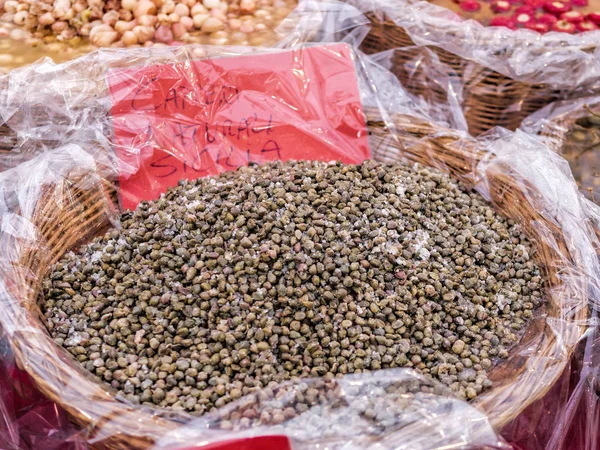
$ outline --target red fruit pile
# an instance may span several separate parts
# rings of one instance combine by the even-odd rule
[[[524,28],[541,33],[545,33],[550,31],[570,33],[586,32],[600,29],[600,11],[586,14],[576,9],[588,7],[589,0],[453,0],[458,4],[459,8],[467,13],[474,13],[482,10],[483,3],[488,3],[493,16],[490,20],[480,19],[482,23],[497,27],[506,27],[510,29]]]

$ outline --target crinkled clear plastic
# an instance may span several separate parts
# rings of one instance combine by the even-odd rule
[[[212,438],[222,439],[223,430],[230,430],[225,439],[242,439],[260,436],[287,436],[289,449],[317,449],[324,445],[331,449],[415,449],[460,448],[465,445],[478,448],[511,448],[497,438],[485,415],[466,403],[452,397],[434,382],[409,369],[398,369],[351,375],[328,381],[317,378],[307,379],[301,382],[287,382],[273,389],[265,389],[224,407],[216,413],[194,420],[181,429],[168,434],[157,443],[155,450],[177,449],[182,443],[189,446],[201,444]],[[291,412],[289,419],[279,425],[265,426],[260,423],[262,419],[276,411]],[[313,393],[319,398],[305,412],[296,412],[297,397]],[[456,421],[460,421],[462,425],[456,427]]]
[[[550,104],[524,119],[521,128],[527,134],[538,139],[551,149],[567,159],[581,190],[585,196],[597,204],[600,198],[598,186],[600,181],[598,170],[600,159],[600,149],[598,140],[578,143],[568,139],[573,130],[583,130],[577,122],[580,118],[591,117],[598,112],[600,105],[600,96],[589,96],[576,99],[558,101]],[[573,393],[559,413],[561,417],[552,433],[546,433],[552,436],[547,444],[549,448],[595,448],[600,440],[598,433],[599,418],[597,412],[600,405],[600,375],[598,323],[597,309],[594,309],[589,321],[595,325],[588,330],[589,336],[585,343],[578,348],[578,357],[574,359],[572,371],[579,376],[563,376],[563,383],[571,382]],[[524,431],[513,427],[512,431],[526,441]],[[585,416],[590,419],[585,425],[577,423],[577,417]],[[600,225],[597,221],[597,214],[593,214],[592,218],[597,230]],[[590,209],[598,208],[590,203]]]
[[[433,45],[494,70],[513,79],[533,84],[548,84],[557,89],[583,89],[598,86],[600,79],[600,50],[597,45],[600,40],[600,30],[576,34],[553,32],[542,34],[526,29],[511,30],[504,27],[490,27],[473,20],[466,20],[446,8],[421,0],[402,0],[391,2],[383,0],[348,0],[363,12],[374,12],[382,19],[386,17],[406,30],[417,45]]]
[[[136,67],[153,68],[155,76],[171,76],[175,67],[182,80],[194,74],[194,61],[210,59],[293,51],[293,73],[309,85],[316,80],[306,78],[308,46],[295,46],[292,50],[198,47],[99,51],[61,66],[44,61],[1,77],[0,116],[10,127],[15,153],[0,155],[0,163],[7,169],[0,174],[0,325],[18,366],[30,376],[33,384],[81,429],[72,442],[92,447],[178,449],[199,447],[215,449],[254,443],[256,449],[279,444],[295,449],[507,448],[505,430],[518,441],[524,428],[543,445],[565,439],[575,422],[563,410],[589,395],[590,368],[595,364],[590,348],[596,325],[595,313],[598,302],[598,241],[594,225],[598,212],[580,195],[563,159],[523,132],[498,131],[477,140],[430,119],[425,102],[415,102],[388,71],[349,47],[355,67],[371,158],[387,162],[418,163],[443,169],[479,191],[499,211],[520,222],[536,246],[536,254],[547,281],[545,306],[539,310],[521,341],[490,374],[495,386],[470,403],[450,397],[438,384],[408,369],[387,370],[335,379],[306,379],[253,393],[209,415],[197,419],[179,411],[133,405],[80,366],[69,353],[53,341],[39,317],[40,284],[54,262],[67,251],[119,225],[121,177],[119,146],[114,141],[108,74],[111,70]],[[293,127],[327,144],[311,123],[296,123],[294,106],[279,101],[276,112],[291,119],[276,125]],[[583,368],[574,394],[561,379],[580,361]],[[139,156],[150,142],[142,136],[125,150]],[[336,148],[341,158],[355,151],[354,141],[339,141]],[[142,158],[127,165],[128,175],[141,169]],[[307,396],[313,399],[306,408],[296,409],[294,403]],[[161,126],[167,130],[177,118],[166,115]],[[294,88],[278,78],[283,93]],[[3,439],[17,447],[14,432]],[[305,98],[306,103],[317,106],[323,99]],[[570,360],[580,346],[584,350],[580,359]],[[48,425],[48,438],[60,432]],[[11,414],[0,414],[4,421],[12,422]],[[339,50],[328,50],[335,61]],[[271,445],[256,438],[271,438]],[[534,434],[545,426],[544,436]],[[182,155],[170,152],[172,159]]]
[[[600,91],[600,30],[573,35],[566,33],[550,32],[543,35],[527,29],[510,30],[504,27],[487,27],[474,20],[466,20],[448,9],[426,1],[408,0],[389,1],[385,0],[345,0],[369,17],[372,27],[364,40],[356,42],[364,52],[371,54],[389,52],[377,57],[388,59],[389,68],[398,76],[410,92],[430,102],[446,105],[450,114],[464,114],[471,134],[477,135],[496,126],[501,126],[515,130],[523,118],[549,103],[559,99],[591,94]],[[453,103],[459,104],[452,112]]]
[[[563,156],[568,161],[581,190],[590,199],[596,203],[600,203],[600,129],[596,129],[596,124],[600,123],[600,96],[591,96],[578,99],[561,101],[553,103],[526,118],[523,122],[522,128],[525,132],[538,137],[552,149]],[[593,124],[589,120],[595,121]]]
[[[550,104],[524,119],[521,127],[525,132],[543,137],[546,143],[555,149],[562,144],[562,139],[569,130],[575,120],[585,116],[589,116],[596,112],[600,104],[600,96],[587,96],[579,98],[554,102]]]

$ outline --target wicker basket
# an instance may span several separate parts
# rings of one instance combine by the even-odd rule
[[[17,256],[12,266],[13,273],[0,279],[0,296],[4,309],[0,317],[0,325],[6,330],[18,364],[30,374],[38,388],[53,401],[62,406],[77,424],[82,426],[91,445],[98,448],[125,449],[146,449],[165,433],[174,429],[189,417],[132,406],[119,400],[109,387],[99,382],[53,341],[40,319],[37,304],[40,294],[40,283],[51,267],[64,253],[111,227],[116,211],[114,207],[116,191],[113,183],[96,174],[78,174],[65,182],[47,186],[39,198],[31,216],[38,233],[33,248],[30,240],[4,235],[0,236],[1,250]],[[518,179],[486,152],[477,150],[476,140],[464,140],[456,133],[407,116],[398,116],[394,118],[395,133],[392,137],[380,118],[370,117],[369,126],[374,159],[386,162],[411,161],[439,168],[471,185],[477,182],[473,170],[484,158],[488,163],[487,184],[495,208],[509,217],[519,221],[536,246],[536,258],[548,283],[548,293],[544,312],[551,320],[534,319],[520,343],[511,353],[510,357],[495,368],[491,374],[495,386],[472,402],[476,407],[489,414],[491,423],[498,429],[546,393],[562,373],[575,346],[584,331],[581,325],[586,317],[586,287],[581,278],[571,277],[565,283],[565,275],[577,268],[576,258],[570,253],[569,244],[554,223],[537,213],[531,202],[536,198],[535,190]],[[525,364],[527,355],[541,355],[534,371]],[[553,318],[562,325],[558,337],[549,325]]]
[[[524,118],[548,104],[565,96],[565,92],[543,84],[533,84],[513,79],[471,60],[467,59],[436,46],[427,46],[447,68],[447,76],[459,80],[463,86],[463,108],[470,134],[476,136],[496,126],[500,126],[512,130],[518,128]],[[427,79],[411,62],[423,51],[417,47],[405,29],[398,25],[388,15],[370,12],[366,14],[373,26],[360,47],[364,52],[371,54],[394,49],[390,69],[411,93],[422,97],[430,103],[447,103],[447,92],[435,84],[436,80]]]

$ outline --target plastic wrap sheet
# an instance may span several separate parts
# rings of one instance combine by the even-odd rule
[[[493,70],[512,79],[530,84],[548,84],[554,88],[571,90],[589,87],[597,87],[600,80],[600,50],[597,46],[600,41],[600,30],[572,35],[567,33],[552,32],[543,34],[524,29],[513,30],[503,27],[489,27],[473,20],[466,20],[448,9],[426,1],[402,0],[391,2],[383,0],[349,0],[348,3],[367,13],[374,13],[383,21],[387,20],[405,29],[416,45],[433,45]],[[388,49],[394,48],[393,42],[388,42]]]
[[[471,134],[477,135],[495,126],[501,126],[515,130],[522,119],[552,101],[598,92],[600,76],[600,51],[597,46],[600,41],[600,30],[574,35],[552,32],[543,35],[526,29],[512,30],[502,27],[487,27],[475,21],[464,19],[447,9],[425,1],[403,0],[391,2],[384,0],[347,0],[368,16],[373,26],[361,46],[364,51],[371,53],[393,50],[389,55],[392,70],[413,93],[436,101],[457,94],[456,85],[461,86],[464,96],[458,98],[460,106],[465,114]],[[427,51],[426,46],[435,51]]]
[[[600,96],[591,96],[571,100],[558,101],[548,105],[525,119],[522,125],[523,131],[538,139],[551,149],[562,155],[568,160],[580,188],[586,197],[597,204],[600,199],[600,141],[594,134],[583,142],[578,142],[568,138],[573,131],[586,132],[587,125],[583,126],[577,123],[580,119],[588,117],[595,118],[600,106]],[[600,442],[598,431],[600,403],[600,375],[598,325],[590,333],[590,337],[578,350],[578,357],[575,361],[570,380],[574,387],[574,393],[561,410],[561,414],[564,418],[561,422],[562,427],[561,432],[554,432],[554,436],[550,442],[554,447],[593,448]],[[580,425],[568,431],[564,430],[565,424],[572,423],[578,415],[588,417],[587,426]],[[511,431],[527,443],[526,432],[515,426]],[[600,224],[594,218],[596,230],[600,230]]]
[[[583,117],[595,115],[600,105],[600,96],[588,96],[575,99],[554,102],[550,104],[524,119],[521,127],[525,132],[542,137],[545,143],[554,149],[558,149],[562,144],[565,136],[570,130],[576,120]]]
[[[572,100],[560,101],[551,104],[530,116],[523,121],[522,129],[526,132],[541,139],[545,144],[568,160],[575,177],[581,189],[588,198],[597,203],[600,201],[600,133],[596,132],[595,124],[585,122],[587,117],[599,122],[600,102],[600,97],[593,96]]]
[[[26,372],[17,368],[7,339],[5,337],[0,340],[0,447],[4,449],[18,450],[25,449],[66,450],[82,450],[87,448],[85,441],[80,435],[79,429],[69,421],[67,414],[60,406],[44,397],[35,387],[31,379]]]
[[[464,402],[452,397],[441,387],[411,370],[397,369],[365,374],[349,375],[343,378],[326,381],[319,379],[308,379],[299,383],[287,383],[273,389],[259,391],[223,408],[216,414],[194,420],[175,433],[168,434],[155,445],[155,450],[181,449],[182,442],[185,446],[201,445],[212,439],[247,439],[251,441],[258,436],[287,436],[286,447],[291,450],[327,448],[332,449],[432,449],[469,447],[474,448],[511,448],[498,438],[484,414]],[[294,412],[298,397],[309,392],[318,393],[318,399],[307,411],[300,413]],[[291,417],[282,424],[266,427],[261,425],[261,420],[276,411],[291,412]],[[226,438],[222,438],[223,430],[229,430]],[[458,420],[462,426],[455,426]],[[253,421],[247,417],[257,417]]]
[[[174,65],[168,75],[172,81],[180,75],[185,77],[188,85],[197,75],[186,68],[185,63],[205,59],[278,53],[280,49],[263,49],[248,47],[210,47],[189,46],[176,48],[129,49],[126,54],[113,50],[100,50],[64,64],[56,65],[48,61],[15,70],[0,79],[0,141],[0,170],[5,170],[48,150],[73,142],[92,154],[103,168],[109,171],[116,168],[111,141],[113,130],[112,124],[107,118],[112,104],[105,79],[107,74],[118,69],[148,67],[158,64]],[[428,105],[422,102],[417,103],[408,95],[398,96],[399,82],[385,69],[367,58],[354,58],[356,70],[359,74],[357,83],[360,99],[365,108],[374,108],[384,117],[388,111],[412,111],[428,115]],[[311,64],[308,53],[304,62],[301,47],[292,58],[297,60],[300,67]],[[282,49],[297,45],[301,38],[297,37],[281,44]],[[291,82],[291,75],[281,75],[283,82]],[[130,148],[131,154],[139,153],[140,148]],[[273,83],[280,81],[274,78]]]
[[[568,398],[568,387],[556,383],[568,367],[572,353],[594,331],[598,281],[597,240],[592,222],[598,216],[579,192],[564,160],[522,132],[499,131],[478,141],[430,120],[421,104],[414,103],[390,73],[343,45],[319,52],[330,64],[314,64],[312,46],[293,48],[289,71],[281,63],[251,74],[259,78],[269,72],[268,81],[242,92],[245,99],[263,98],[262,89],[279,86],[280,93],[271,104],[276,126],[291,127],[311,142],[299,148],[313,159],[315,147],[325,149],[344,161],[355,157],[364,137],[365,120],[369,136],[366,156],[386,162],[417,162],[446,171],[475,188],[500,211],[520,222],[535,244],[537,257],[547,278],[545,307],[541,308],[517,347],[490,374],[495,386],[468,404],[450,397],[438,386],[406,368],[338,379],[316,379],[297,381],[250,395],[209,416],[194,420],[182,412],[132,405],[96,379],[51,339],[39,317],[40,284],[53,262],[93,236],[119,226],[120,194],[128,180],[145,171],[149,148],[160,149],[174,162],[184,163],[195,145],[174,146],[176,133],[166,132],[183,118],[197,124],[180,110],[158,116],[149,112],[113,109],[120,94],[135,93],[149,82],[170,83],[178,87],[214,72],[196,70],[196,62],[212,58],[212,70],[234,57],[251,56],[242,67],[253,68],[261,56],[282,55],[282,50],[219,48],[141,49],[132,51],[100,51],[62,66],[44,62],[12,72],[0,80],[5,89],[0,100],[0,116],[10,122],[17,148],[23,148],[29,159],[0,174],[0,324],[17,362],[41,392],[81,428],[77,439],[89,446],[116,448],[183,448],[197,445],[214,449],[270,435],[271,444],[303,448],[459,448],[505,447],[497,433],[527,408],[543,407],[547,391],[558,388],[560,400],[543,414],[530,418],[527,429],[531,432],[552,420],[560,435],[544,436],[541,440],[559,439],[572,428],[563,415],[552,415]],[[346,71],[349,58],[357,72],[356,99],[346,84],[329,85],[331,96],[311,96],[320,72],[334,66]],[[249,427],[241,412],[250,408],[262,413],[283,408],[283,423]],[[123,142],[116,130],[153,115],[153,134],[135,133]],[[285,409],[307,388],[315,400],[304,416]],[[218,171],[227,169],[218,152],[234,142],[231,138],[207,152]],[[202,108],[220,126],[227,125],[224,105]],[[305,94],[306,112],[288,100],[299,88]],[[109,80],[116,75],[133,84],[118,88]],[[192,104],[206,92],[198,81]],[[216,71],[215,84],[227,79],[227,71]],[[582,360],[586,368],[592,361],[589,351]],[[3,421],[13,423],[11,415],[3,414]],[[135,76],[150,70],[151,76]],[[264,440],[255,445],[267,448]]]
[[[282,23],[278,26],[277,31],[280,40],[277,45],[278,47],[296,45],[311,41],[328,42],[342,41],[351,44],[361,43],[370,31],[370,22],[364,14],[352,5],[333,0],[299,0],[297,6]]]

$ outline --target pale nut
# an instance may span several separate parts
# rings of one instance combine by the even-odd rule
[[[126,31],[121,38],[121,40],[126,46],[130,46],[135,45],[138,43],[138,39],[133,31]]]
[[[203,0],[203,4],[206,8],[211,9],[216,7],[220,4],[220,0]]]
[[[177,4],[174,10],[174,13],[181,17],[189,16],[190,14],[190,9],[185,5],[186,4],[181,3]]]
[[[191,8],[191,15],[192,17],[199,14],[206,14],[209,12],[208,11],[202,4],[198,3]]]
[[[134,27],[138,25],[137,20],[129,21],[124,21],[120,20],[115,23],[114,28],[117,32],[122,33],[133,30]]]
[[[213,9],[210,13],[211,16],[216,18],[225,23],[227,21],[227,17],[221,10],[217,9]]]
[[[205,21],[210,17],[208,14],[197,14],[193,16],[193,24],[195,28],[200,29]]]
[[[151,27],[143,26],[137,25],[139,26],[134,27],[132,31],[133,31],[137,38],[140,44],[144,44],[151,40],[154,36],[155,30]]]
[[[154,15],[158,12],[156,6],[151,0],[141,0],[138,4],[134,11],[134,16],[137,18],[144,15]]]
[[[224,24],[223,23],[220,19],[213,17],[208,17],[203,23],[201,29],[201,31],[207,33],[211,33],[219,30],[223,28]]]
[[[228,21],[228,25],[229,29],[234,30],[239,30],[241,26],[241,21],[238,19],[231,19]]]
[[[129,21],[134,20],[133,13],[132,11],[121,9],[120,12],[120,20]]]
[[[68,21],[74,18],[75,16],[75,11],[71,8],[69,8],[63,15],[59,17],[62,20]]]
[[[161,13],[168,14],[166,15],[173,13],[175,9],[175,5],[176,6],[174,2],[170,0],[166,1],[165,1],[161,8]]]
[[[79,34],[82,36],[86,37],[89,36],[90,33],[93,27],[94,26],[90,23],[86,23],[82,25],[82,26],[79,30]]]
[[[13,15],[13,23],[15,23],[17,25],[23,25],[27,17],[28,13],[27,11],[20,11]]]
[[[138,4],[138,1],[136,0],[121,0],[121,5],[123,9],[130,11],[134,11],[136,8]]]
[[[246,22],[244,23],[243,23],[239,29],[242,33],[250,34],[251,33],[254,31],[254,26],[250,23]]]
[[[94,45],[100,47],[105,47],[109,46],[118,39],[118,32],[111,29],[111,31],[100,29],[100,27],[95,27],[90,33],[90,42]]]
[[[184,27],[186,31],[190,31],[194,29],[194,23],[192,18],[188,16],[184,16],[186,17],[181,17],[180,22]]]
[[[106,12],[102,18],[102,22],[107,25],[114,27],[114,26],[119,19],[119,13],[114,10]]]
[[[254,0],[241,0],[239,8],[241,14],[253,14],[256,10],[256,4]]]
[[[13,14],[17,12],[17,7],[18,9],[19,4],[17,1],[11,0],[9,0],[4,3],[4,10],[5,12]]]
[[[138,24],[142,26],[147,26],[154,27],[158,21],[158,17],[154,15],[142,15],[136,20],[138,20]]]
[[[52,14],[52,13],[47,12],[38,17],[38,23],[43,26],[53,25],[52,24],[57,21],[56,20]]]
[[[232,41],[237,43],[241,45],[245,42],[248,37],[245,33],[238,31],[231,33],[230,37]]]

